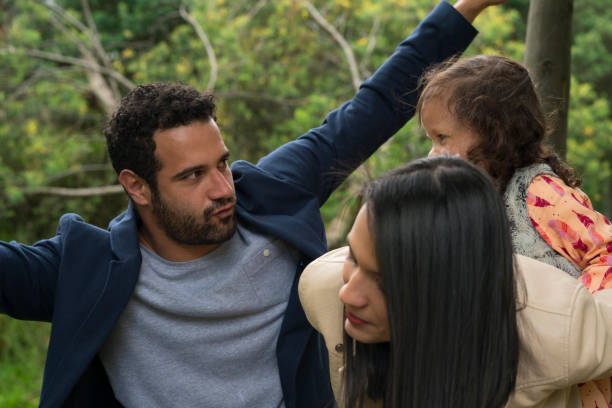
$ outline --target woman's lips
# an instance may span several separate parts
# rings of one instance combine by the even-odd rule
[[[351,322],[351,324],[358,326],[366,324],[367,322],[360,319],[353,315],[347,310],[345,308],[345,315],[347,319]]]

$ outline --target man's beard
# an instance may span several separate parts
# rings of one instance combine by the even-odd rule
[[[163,199],[160,192],[153,192],[152,197],[152,210],[158,224],[170,238],[179,243],[189,245],[203,245],[220,244],[230,239],[236,231],[236,212],[232,216],[224,219],[219,219],[216,223],[211,221],[213,212],[226,205],[236,201],[235,197],[216,200],[208,207],[204,210],[201,217],[177,209]]]

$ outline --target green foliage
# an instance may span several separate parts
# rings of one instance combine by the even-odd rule
[[[571,90],[568,147],[568,163],[573,164],[581,176],[583,183],[582,190],[587,191],[595,208],[606,208],[607,204],[612,203],[612,164],[609,159],[612,155],[612,123],[610,105],[607,100],[597,95],[591,84],[582,84],[574,80],[571,86]]]
[[[33,322],[18,322],[0,314],[0,407],[34,408],[38,406],[40,390],[42,379],[42,367],[44,363],[49,334],[49,324]]]
[[[612,63],[612,27],[610,23],[612,19],[612,10],[608,1],[604,0],[582,0],[575,2],[574,35],[572,51],[572,71],[579,81],[591,83],[600,95],[607,97],[609,102],[612,97],[612,71],[610,67]]]

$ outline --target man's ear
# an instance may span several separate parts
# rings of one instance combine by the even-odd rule
[[[125,169],[119,173],[118,180],[134,203],[145,207],[151,203],[151,190],[149,184],[143,179],[131,170]]]

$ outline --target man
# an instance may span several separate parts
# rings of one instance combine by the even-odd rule
[[[324,230],[318,209],[347,175],[390,137],[412,116],[417,78],[426,66],[462,52],[476,33],[470,23],[485,7],[505,0],[460,0],[454,7],[442,2],[376,73],[364,83],[355,98],[327,116],[324,124],[262,158],[256,165],[237,160],[229,169],[228,153],[215,120],[213,98],[186,87],[163,84],[140,86],[131,91],[122,101],[105,131],[111,160],[130,199],[128,210],[112,221],[107,231],[91,226],[72,213],[62,216],[56,237],[28,246],[12,242],[0,244],[0,311],[16,318],[49,321],[53,324],[41,394],[40,407],[182,406],[231,407],[327,407],[335,405],[329,381],[327,353],[322,339],[307,322],[297,296],[297,279],[306,264],[326,251]]]

